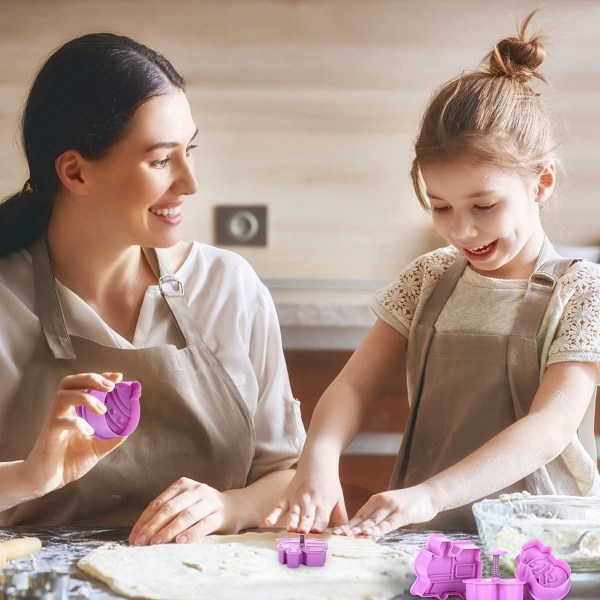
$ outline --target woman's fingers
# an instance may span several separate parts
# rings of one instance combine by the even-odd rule
[[[128,539],[130,543],[137,545],[143,545],[147,543],[155,532],[157,523],[156,518],[159,513],[163,513],[162,519],[170,515],[169,521],[173,519],[176,513],[173,508],[177,506],[175,499],[186,492],[195,485],[203,485],[186,478],[181,478],[170,486],[148,505],[132,528]],[[149,523],[153,523],[152,527],[148,527]]]
[[[222,519],[218,512],[214,512],[206,516],[192,527],[182,532],[176,539],[176,543],[188,543],[195,542],[218,529],[221,525]]]
[[[213,531],[210,527],[214,519],[206,520],[217,513],[219,507],[213,497],[199,499],[191,492],[179,496],[173,504],[173,510],[176,514],[175,519],[165,515],[165,520],[161,520],[161,514],[157,515],[156,519],[147,525],[148,530],[156,525],[155,533],[149,539],[149,544],[169,543],[176,539],[180,544],[190,541],[188,536],[184,536],[184,532],[194,528],[194,537],[201,537]]]

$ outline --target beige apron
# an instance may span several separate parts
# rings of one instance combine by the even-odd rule
[[[439,333],[434,329],[437,320],[468,263],[461,254],[436,285],[416,326],[414,352],[418,369],[410,374],[411,404],[406,428],[390,484],[390,489],[404,488],[418,484],[460,461],[527,413],[540,383],[540,352],[537,335],[556,283],[575,261],[568,259],[552,259],[557,255],[546,239],[539,256],[534,273],[530,279],[511,335],[491,335]],[[560,456],[544,467],[496,494],[525,490],[537,494],[580,494],[576,485]],[[469,505],[443,512],[427,523],[414,525],[419,528],[446,530],[475,530],[475,522]],[[591,403],[579,429],[579,437],[587,452],[596,460],[593,424],[595,402]]]
[[[35,351],[11,406],[6,424],[0,438],[0,461],[24,459],[32,448],[45,421],[59,382],[65,375],[86,372],[122,372],[125,380],[138,380],[142,383],[141,419],[138,427],[123,444],[103,459],[84,477],[42,497],[20,505],[1,514],[0,523],[11,525],[18,524],[127,526],[133,524],[148,504],[178,478],[184,476],[207,484],[219,490],[240,488],[245,485],[253,458],[255,442],[253,424],[246,405],[230,376],[201,338],[183,294],[182,284],[168,271],[160,252],[145,251],[151,262],[158,260],[160,290],[179,329],[184,344],[134,349],[113,348],[68,334],[58,296],[45,235],[31,249],[36,296],[36,312],[41,322],[41,332]]]

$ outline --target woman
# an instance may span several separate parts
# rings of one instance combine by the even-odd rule
[[[0,380],[0,511],[3,524],[69,524],[134,525],[129,541],[138,544],[193,541],[212,532],[233,532],[260,524],[271,503],[291,478],[289,467],[296,462],[304,437],[298,407],[290,392],[275,310],[268,291],[241,256],[202,244],[180,242],[181,206],[197,189],[191,152],[197,131],[184,91],[186,83],[165,58],[129,38],[108,34],[90,34],[70,41],[51,55],[34,80],[23,114],[23,142],[31,176],[21,191],[0,206]],[[99,414],[104,410],[86,390],[110,391],[123,378],[142,382],[142,417],[132,437],[103,442],[92,437],[93,431],[74,411],[79,404]]]

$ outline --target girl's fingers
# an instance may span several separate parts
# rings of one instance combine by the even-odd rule
[[[348,516],[343,495],[334,507],[331,516],[332,522],[332,526],[337,529],[348,522]]]
[[[318,507],[315,514],[314,521],[313,525],[310,531],[317,533],[322,533],[327,527],[329,523],[330,511],[324,510],[320,507]]]
[[[283,513],[287,511],[289,507],[289,504],[287,500],[282,500],[270,514],[266,517],[264,523],[269,527],[273,527],[277,522]]]
[[[296,530],[300,533],[309,533],[313,528],[315,520],[315,514],[309,511],[303,511],[299,519],[299,524]]]
[[[293,504],[290,509],[287,526],[287,531],[297,531],[300,519],[300,506],[296,504]]]
[[[351,526],[355,529],[359,528],[362,530],[371,529],[374,527],[379,525],[384,519],[388,518],[391,513],[389,507],[385,506],[374,508],[372,512],[364,517],[362,520],[357,523]],[[351,525],[352,521],[348,524]]]

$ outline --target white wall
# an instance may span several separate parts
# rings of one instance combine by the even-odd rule
[[[327,0],[144,0],[91,2],[84,0],[0,0],[0,162],[0,194],[5,195],[20,187],[27,176],[15,143],[15,123],[33,72],[40,58],[74,35],[104,29],[130,35],[164,53],[189,81],[189,96],[200,131],[196,162],[200,189],[185,208],[185,237],[212,242],[212,205],[268,203],[270,212],[269,248],[241,250],[263,277],[390,279],[413,257],[439,244],[414,196],[408,176],[412,141],[422,109],[434,88],[460,71],[475,67],[494,41],[514,32],[514,23],[537,5],[538,1],[502,0],[477,1]],[[598,189],[600,185],[600,3],[587,0],[547,0],[534,26],[549,34],[549,56],[542,69],[554,87],[540,88],[558,120],[564,141],[561,153],[566,169],[550,233],[557,243],[600,244]]]

